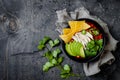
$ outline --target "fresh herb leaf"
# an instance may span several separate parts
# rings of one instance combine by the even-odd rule
[[[100,51],[102,47],[103,41],[103,39],[99,39],[101,40],[92,40],[89,42],[88,43],[86,47],[85,54],[87,57],[91,57],[96,55],[98,51]]]
[[[49,44],[52,48],[54,46],[54,42],[51,40],[50,39]]]
[[[63,68],[65,70],[70,72],[70,66],[67,64],[65,64]]]
[[[53,59],[53,56],[51,52],[49,51],[44,54],[44,55],[49,61]]]
[[[52,52],[52,54],[54,57],[58,57],[56,56],[61,53],[61,50],[57,48],[57,49]]]
[[[90,53],[92,54],[89,56],[94,56],[98,53],[95,51]]]
[[[51,38],[45,36],[42,40],[39,41],[38,50],[42,50],[46,47],[48,51],[43,54],[45,55],[42,55],[48,59],[48,63],[47,61],[43,66],[43,71],[47,72],[50,68],[54,67],[58,67],[61,71],[60,75],[62,79],[63,78],[67,78],[74,75],[73,74],[72,72],[71,74],[71,69],[69,65],[67,64],[66,63],[63,67],[61,64],[63,61],[63,57],[61,57],[57,56],[61,53],[61,50],[58,48],[52,51],[52,48],[57,45],[60,43],[59,39],[51,40]],[[51,48],[49,48],[46,46],[47,42],[48,42],[51,47]]]
[[[51,38],[46,36],[41,40],[39,41],[39,45],[45,45],[50,39],[51,41]]]
[[[57,64],[57,60],[56,59],[52,59],[51,63],[55,65]]]
[[[56,57],[57,57],[58,54],[56,50],[55,49],[52,53],[53,56]]]
[[[90,57],[91,52],[87,49],[86,51],[85,49],[85,53],[86,57]]]
[[[96,44],[101,45],[103,44],[103,39],[99,39],[101,40],[97,40],[96,43]]]
[[[46,62],[44,66],[43,64],[43,71],[47,71],[52,67],[54,66],[52,63],[48,62]]]
[[[45,36],[43,39],[43,44],[44,44],[50,40],[52,38]]]
[[[59,39],[55,39],[54,42],[54,46],[58,45],[60,43]]]
[[[95,36],[96,36],[100,34],[98,30],[94,30],[93,33]]]
[[[63,68],[60,75],[61,75],[61,78],[66,78],[70,77],[71,73],[70,70],[71,72],[70,66],[67,64],[66,63],[63,67]]]
[[[65,75],[61,74],[61,78],[66,79],[64,78],[68,78],[68,74],[63,74]]]
[[[39,45],[44,45],[44,44],[43,40],[40,40],[39,43]]]
[[[43,71],[47,72],[49,69],[50,68],[44,65],[43,66]]]
[[[56,50],[58,54],[62,52],[61,51],[58,47]]]
[[[98,50],[96,46],[95,46],[89,51],[93,52],[97,52],[97,50]]]
[[[63,57],[59,57],[57,60],[58,64],[61,64],[63,61]]]
[[[38,47],[38,50],[43,50],[45,47],[45,45],[38,45],[37,49]]]
[[[95,46],[95,42],[92,40],[89,42],[88,43],[86,47],[87,49],[91,49]]]
[[[64,70],[64,68],[61,72],[61,75],[68,74],[70,72],[68,70]]]
[[[50,46],[53,47],[59,44],[60,43],[59,39],[55,39],[54,41],[50,40],[49,43]]]
[[[54,66],[52,63],[48,62],[46,62],[45,66],[50,67]]]
[[[50,40],[50,38],[46,36],[41,40],[40,39],[39,44],[37,48],[39,49],[37,50],[43,50],[45,48],[45,44]]]
[[[100,51],[103,45],[103,39],[99,39],[101,40],[96,40],[96,43],[99,47],[99,51]]]

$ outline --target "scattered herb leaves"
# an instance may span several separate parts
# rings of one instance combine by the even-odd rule
[[[39,41],[38,50],[40,50],[40,51],[44,49],[45,48],[47,48],[48,51],[43,54],[44,57],[48,59],[48,63],[47,61],[43,66],[43,71],[47,72],[47,70],[48,72],[50,68],[51,69],[53,67],[58,67],[59,70],[60,68],[61,73],[60,74],[61,78],[69,78],[71,76],[76,76],[80,77],[81,76],[77,74],[77,75],[71,72],[72,71],[70,66],[67,64],[66,63],[63,67],[62,64],[62,63],[64,59],[64,57],[59,57],[59,54],[62,52],[59,48],[53,49],[52,48],[56,46],[60,43],[59,39],[52,40],[50,37],[45,36],[42,40]],[[46,45],[48,43],[50,45],[51,49],[49,49]]]
[[[51,62],[46,62],[43,66],[43,71],[47,72],[50,68],[54,66]]]
[[[59,57],[57,60],[58,64],[61,64],[62,63],[64,58],[63,57]]]
[[[57,57],[59,53],[60,55],[61,51],[60,49],[57,49],[53,51],[52,54],[54,57]]]
[[[50,40],[49,43],[49,44],[51,47],[51,48],[59,44],[61,42],[57,39],[53,40],[55,41]]]
[[[49,61],[53,59],[53,56],[51,52],[50,51],[46,51],[48,52],[45,52],[43,56],[47,58]]]
[[[88,43],[86,47],[85,53],[87,57],[92,57],[96,55],[98,50],[100,51],[102,48],[103,43],[103,39],[99,39],[101,40],[92,40],[89,42]]]
[[[39,44],[37,48],[39,49],[37,50],[43,50],[45,48],[45,44],[50,40],[51,40],[51,38],[46,36],[41,40],[40,39]]]

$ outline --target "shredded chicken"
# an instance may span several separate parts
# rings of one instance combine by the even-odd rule
[[[84,49],[86,49],[86,47],[87,43],[91,41],[93,38],[93,36],[88,32],[87,31],[85,35],[84,35],[80,32],[77,33],[72,37],[74,40],[83,44]]]

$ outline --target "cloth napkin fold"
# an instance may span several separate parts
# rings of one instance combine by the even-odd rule
[[[66,9],[61,10],[57,11],[56,11],[58,19],[56,22],[56,26],[57,26],[56,30],[61,34],[62,34],[62,29],[68,26],[67,22],[70,20],[74,20],[82,18],[88,18],[94,20],[100,24],[104,30],[105,32],[108,36],[108,41],[106,47],[105,45],[105,49],[104,51],[100,57],[100,59],[94,62],[87,63],[83,63],[83,68],[86,75],[86,76],[90,76],[98,73],[101,71],[100,68],[101,66],[105,64],[109,64],[110,65],[114,62],[115,58],[111,52],[112,50],[113,52],[116,48],[116,44],[119,42],[113,38],[110,33],[106,23],[105,24],[102,20],[95,16],[91,15],[90,15],[89,11],[85,8],[83,7],[79,7],[81,8],[77,8],[75,11],[71,12],[67,12]]]

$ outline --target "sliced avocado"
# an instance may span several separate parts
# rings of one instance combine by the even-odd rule
[[[75,51],[76,51],[76,55],[79,56],[81,55],[79,55],[80,51],[80,47],[79,42],[76,42]]]
[[[76,54],[74,50],[74,45],[75,41],[74,41],[70,43],[70,49],[74,57],[75,55],[76,57]]]
[[[69,55],[74,56],[82,56],[80,57],[85,58],[85,55],[82,44],[78,42],[74,41],[72,42],[71,42],[68,44],[66,44],[65,48],[66,46],[66,51],[67,51]]]
[[[75,43],[77,42],[73,41],[71,45],[71,49],[72,53],[76,55],[75,48]]]
[[[80,56],[83,58],[85,58],[85,55],[83,47],[81,47],[80,50]]]
[[[72,56],[76,56],[76,55],[72,53],[70,48],[71,46],[70,47],[71,42],[70,44],[66,44],[65,47],[66,50],[68,54]]]
[[[85,58],[85,55],[82,44],[78,42],[77,41],[76,49],[78,53],[77,52],[77,56],[82,56],[80,57]]]
[[[74,44],[74,51],[77,56],[78,53],[77,47],[78,43],[76,41]]]
[[[76,53],[76,57],[77,56],[79,52],[78,53],[79,48],[77,46],[79,45],[78,42],[74,41],[72,47],[72,51],[75,55]],[[77,50],[77,48],[78,48],[78,49]]]

